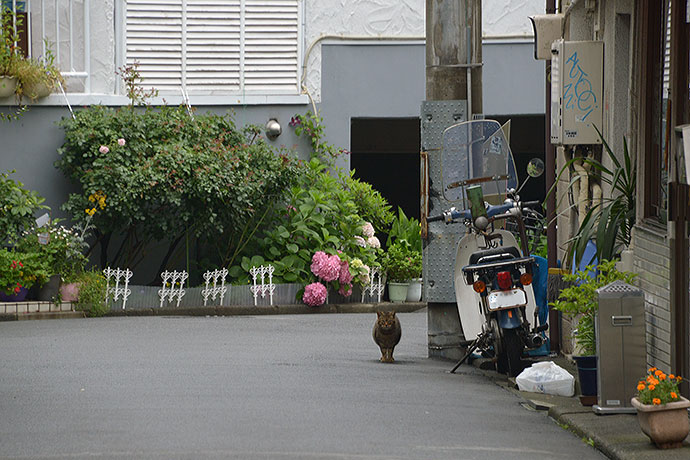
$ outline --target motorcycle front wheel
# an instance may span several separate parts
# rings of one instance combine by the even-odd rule
[[[516,376],[523,370],[521,358],[524,346],[518,334],[518,329],[502,329],[502,342],[497,355],[497,371],[512,377]]]

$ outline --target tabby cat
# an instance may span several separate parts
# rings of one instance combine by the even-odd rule
[[[377,318],[373,330],[373,338],[376,344],[380,347],[382,355],[379,361],[386,363],[390,363],[394,362],[393,353],[394,347],[399,343],[401,336],[401,325],[393,310],[389,312],[377,312]]]

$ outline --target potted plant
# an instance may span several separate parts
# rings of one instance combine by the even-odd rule
[[[384,255],[381,264],[387,276],[389,298],[391,302],[404,302],[407,298],[407,293],[410,282],[409,281],[415,272],[415,267],[417,263],[417,258],[421,259],[421,255],[415,251],[410,250],[409,245],[401,243],[391,245]]]
[[[5,172],[0,172],[0,244],[13,244],[19,239],[22,232],[30,228],[34,221],[34,215],[36,211],[48,208],[43,204],[44,198],[39,196],[37,192],[31,190],[27,190],[21,182],[13,180],[10,176],[16,171],[12,170]]]
[[[18,252],[11,249],[3,248],[0,251],[0,301],[21,301],[25,299],[29,288],[35,284],[44,282],[48,275],[47,267],[44,261],[35,254]]]
[[[408,218],[400,207],[398,207],[398,214],[393,220],[388,236],[387,243],[387,247],[397,244],[406,245],[410,249],[411,257],[413,257],[412,264],[410,268],[410,275],[407,295],[406,300],[410,302],[416,302],[421,299],[422,285],[422,251],[421,228],[420,222],[414,218]]]
[[[589,265],[583,270],[567,275],[563,275],[563,280],[570,285],[562,290],[557,301],[550,303],[551,307],[561,312],[574,323],[575,352],[573,358],[578,366],[578,373],[582,396],[597,396],[596,351],[596,343],[594,323],[595,317],[598,311],[598,300],[597,289],[617,280],[632,284],[636,274],[616,270],[616,260],[604,261],[597,265]]]
[[[16,64],[20,58],[18,54],[18,49],[16,45],[18,41],[18,28],[21,24],[21,18],[17,18],[15,14],[7,7],[0,8],[0,98],[4,98],[12,96],[15,92],[17,85],[17,79],[15,75],[16,69]]]
[[[110,310],[105,301],[106,291],[106,280],[102,272],[96,269],[92,269],[84,272],[77,276],[75,279],[79,287],[79,295],[75,307],[76,311],[84,311],[89,316],[102,316]]]
[[[683,441],[690,431],[690,425],[688,419],[687,410],[690,405],[690,401],[680,395],[678,387],[683,377],[667,374],[652,366],[644,379],[639,381],[637,386],[638,396],[632,398],[631,403],[637,409],[638,421],[642,430],[652,441],[658,447],[664,449],[682,447]]]
[[[38,58],[20,59],[15,66],[15,73],[18,79],[18,86],[16,92],[19,97],[25,96],[33,100],[48,96],[60,85],[64,85],[64,80],[60,72],[55,63],[55,57],[47,42],[45,56]]]

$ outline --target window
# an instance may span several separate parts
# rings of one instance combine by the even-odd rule
[[[643,99],[644,115],[644,148],[645,152],[644,197],[644,217],[666,223],[668,206],[668,178],[672,132],[669,121],[670,109],[669,71],[670,57],[670,0],[658,2],[650,2],[646,10],[642,26],[645,30],[644,61],[646,78],[643,85],[645,95]]]
[[[191,94],[298,94],[301,29],[300,0],[128,0],[126,5],[125,44],[126,62],[130,65],[137,61],[145,86],[155,86],[162,94],[169,93],[179,94],[182,87]]]

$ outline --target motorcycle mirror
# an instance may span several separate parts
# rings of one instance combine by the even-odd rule
[[[531,177],[535,178],[539,177],[544,173],[545,167],[544,162],[539,158],[532,158],[529,162],[527,166],[527,174]]]

